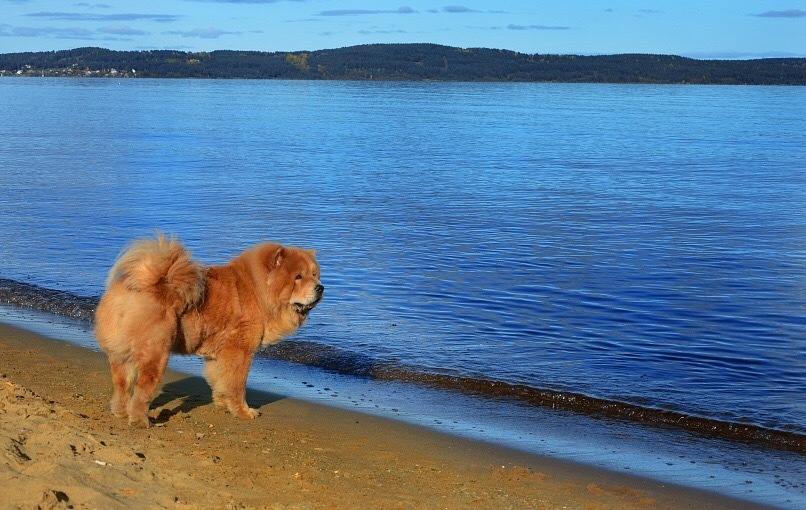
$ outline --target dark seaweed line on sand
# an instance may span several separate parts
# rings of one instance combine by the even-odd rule
[[[376,380],[411,382],[441,389],[463,392],[484,397],[518,401],[531,405],[647,424],[654,426],[679,428],[708,436],[769,446],[799,453],[806,453],[806,435],[795,432],[761,427],[754,425],[723,421],[611,400],[592,397],[577,393],[538,388],[485,379],[440,374],[397,363],[377,360],[364,355],[313,342],[297,341],[284,341],[266,349],[262,354],[271,358],[312,366],[346,375],[371,378]],[[0,301],[16,306],[33,309],[89,322],[93,320],[98,297],[85,297],[11,280],[0,278]]]

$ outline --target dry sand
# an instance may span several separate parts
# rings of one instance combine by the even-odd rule
[[[173,372],[166,375],[162,392],[155,400],[150,414],[156,425],[147,430],[133,429],[107,412],[112,385],[104,355],[0,323],[0,508],[313,508],[470,508],[479,509],[532,508],[563,509],[752,508],[747,504],[712,495],[451,437],[413,426],[264,393],[249,392],[246,399],[263,413],[256,421],[242,421],[215,409],[203,379]]]

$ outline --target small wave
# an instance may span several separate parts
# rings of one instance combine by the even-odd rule
[[[95,309],[99,299],[98,297],[82,297],[67,292],[44,288],[31,284],[0,278],[0,301],[16,306],[29,308],[62,316],[90,322],[94,320]]]
[[[643,423],[659,427],[673,427],[715,437],[764,445],[806,454],[806,435],[797,432],[760,427],[756,425],[724,421],[640,405],[592,397],[578,393],[537,388],[508,382],[439,373],[404,364],[396,360],[380,360],[361,354],[314,342],[287,340],[264,349],[261,354],[272,358],[315,367],[349,376],[366,377],[377,380],[411,382],[446,390],[458,391],[488,398],[512,400],[535,406],[544,407]],[[33,309],[89,322],[93,321],[99,297],[84,297],[65,292],[0,278],[0,301],[16,306]]]

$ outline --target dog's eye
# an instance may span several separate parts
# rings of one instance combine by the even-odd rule
[[[299,273],[296,277],[296,280],[300,280],[302,279],[302,275],[300,274]]]

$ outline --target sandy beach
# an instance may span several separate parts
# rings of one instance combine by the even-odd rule
[[[254,421],[241,421],[214,408],[206,382],[197,377],[169,371],[150,412],[154,426],[146,430],[130,429],[124,421],[107,413],[111,386],[105,355],[0,323],[0,507],[5,508],[302,508],[507,508],[564,509],[757,508],[750,504],[715,495],[465,440],[393,421],[252,390],[246,398],[263,413]]]

